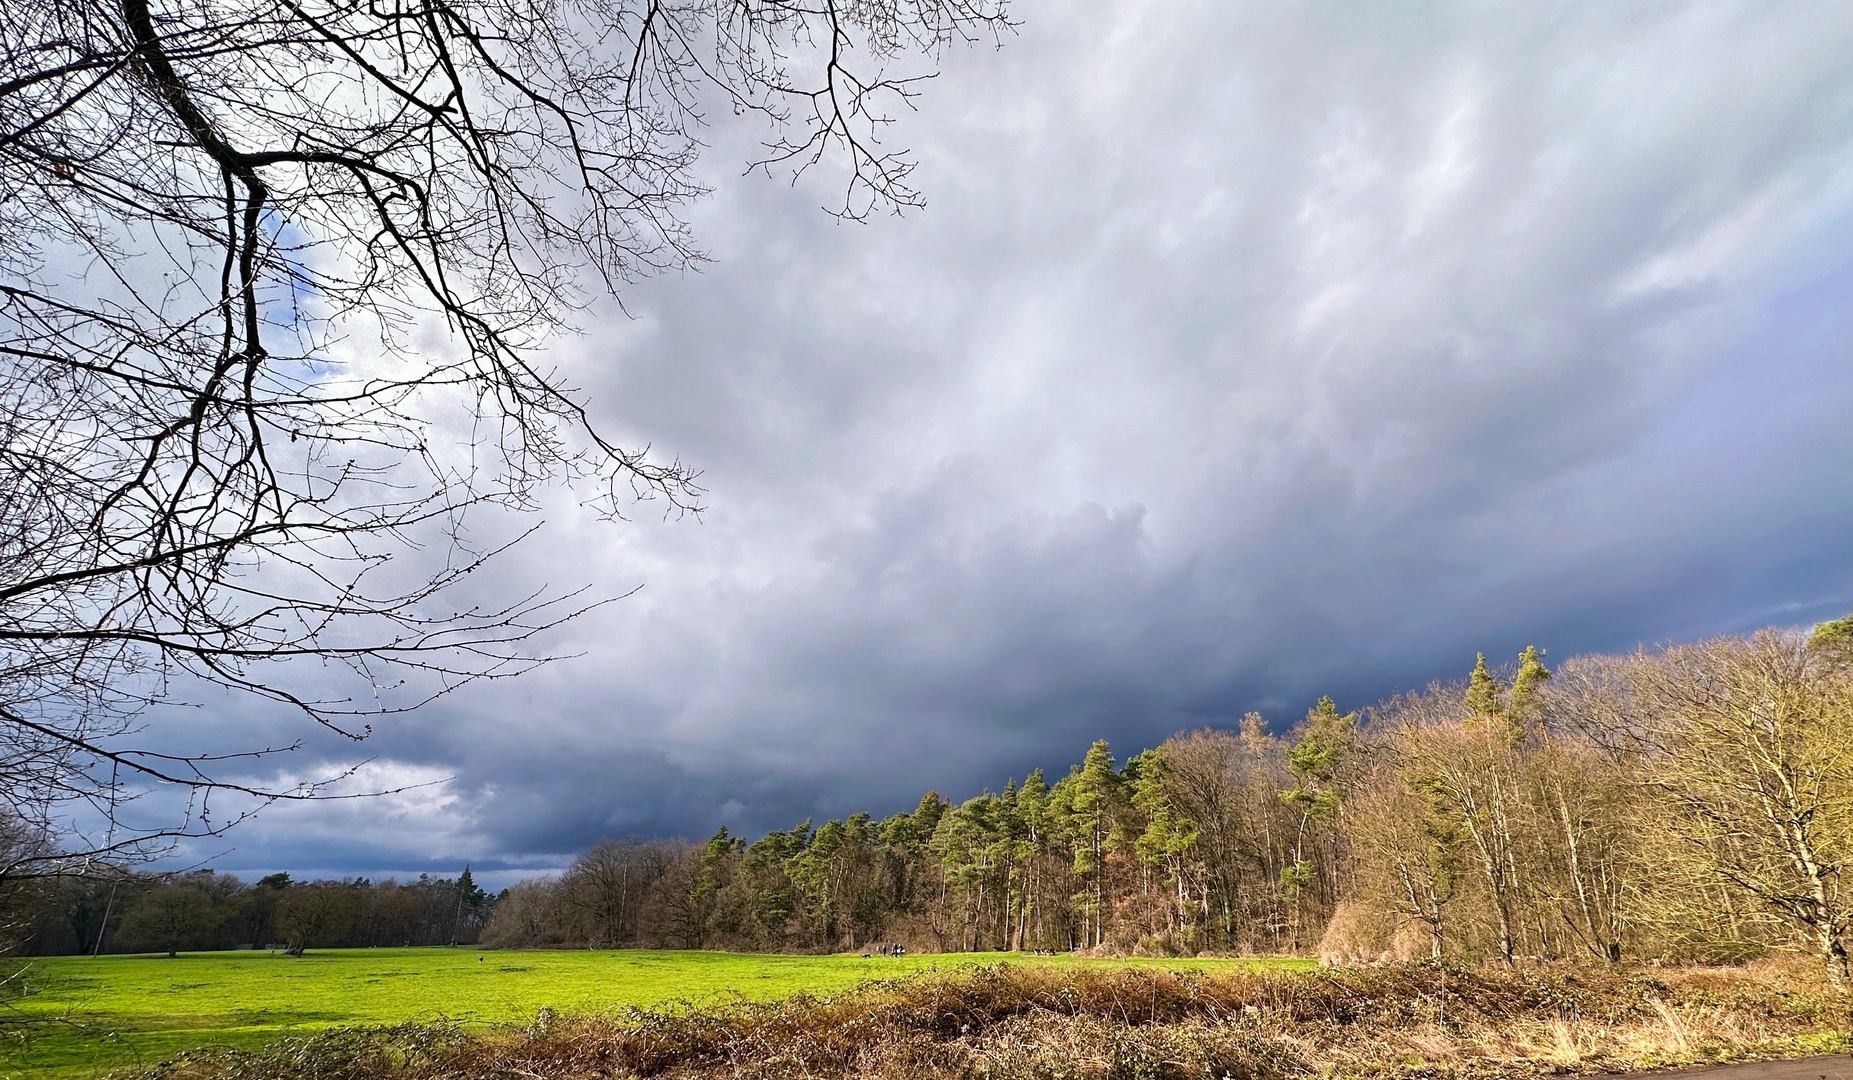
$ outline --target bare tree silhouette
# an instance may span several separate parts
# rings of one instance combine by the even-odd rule
[[[255,745],[224,757],[171,753],[153,708],[212,684],[290,707],[311,722],[359,740],[373,718],[414,707],[473,681],[517,675],[545,658],[533,639],[600,601],[570,589],[478,600],[462,584],[508,546],[475,547],[462,527],[472,508],[533,509],[540,484],[565,480],[612,517],[642,498],[675,515],[701,507],[694,471],[606,435],[542,350],[592,295],[701,258],[680,211],[705,190],[695,170],[704,107],[759,115],[770,133],[759,168],[841,169],[840,216],[919,205],[908,156],[880,138],[947,44],[996,37],[1008,27],[1000,0],[263,0],[16,0],[0,9],[0,378],[0,796],[6,811],[58,843],[15,846],[0,875],[61,873],[227,827],[256,805],[328,794],[323,781],[271,786],[247,780],[279,746]],[[184,819],[136,828],[119,825],[121,800],[160,787],[192,793]],[[215,817],[213,795],[231,790],[247,799]],[[69,833],[85,817],[111,823],[107,832]]]

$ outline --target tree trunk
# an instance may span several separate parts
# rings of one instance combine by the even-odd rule
[[[1838,934],[1824,927],[1820,933],[1820,946],[1826,963],[1831,984],[1837,992],[1844,993],[1853,985],[1853,968],[1850,964],[1848,949]]]

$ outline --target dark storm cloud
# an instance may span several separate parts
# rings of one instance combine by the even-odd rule
[[[932,207],[908,218],[844,227],[816,212],[824,193],[748,179],[726,183],[696,219],[718,261],[703,274],[648,283],[560,353],[613,426],[704,469],[712,507],[702,520],[596,523],[563,496],[527,556],[498,570],[506,587],[591,580],[608,593],[645,589],[581,624],[559,644],[579,658],[441,703],[374,738],[381,777],[450,778],[377,814],[349,806],[275,813],[245,832],[232,866],[415,867],[469,858],[540,867],[605,835],[759,831],[807,816],[907,809],[927,787],[963,796],[1035,766],[1062,768],[1098,736],[1132,751],[1183,727],[1230,722],[1252,707],[1283,723],[1327,691],[1349,707],[1536,643],[1558,655],[1836,616],[1853,604],[1853,379],[1845,298],[1853,293],[1853,18],[1842,5],[1237,5],[1022,8],[1025,30],[1002,50],[958,53],[895,138],[917,149]],[[742,159],[750,133],[722,131],[711,162]]]

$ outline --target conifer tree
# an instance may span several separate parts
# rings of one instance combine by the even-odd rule
[[[1164,883],[1174,890],[1176,906],[1173,917],[1181,924],[1189,908],[1190,853],[1199,837],[1199,825],[1176,807],[1170,796],[1167,783],[1171,770],[1162,750],[1150,750],[1133,759],[1140,763],[1130,784],[1132,805],[1145,817],[1144,828],[1134,842],[1135,850],[1144,864],[1162,869]]]
[[[1296,781],[1295,787],[1282,794],[1313,820],[1328,819],[1336,809],[1341,798],[1339,775],[1344,758],[1355,749],[1359,714],[1355,712],[1340,715],[1331,697],[1322,696],[1314,708],[1309,711],[1299,730],[1300,738],[1288,751],[1288,767]]]
[[[1310,830],[1330,822],[1337,812],[1342,796],[1339,776],[1342,759],[1355,747],[1358,713],[1340,714],[1330,696],[1322,696],[1300,725],[1300,737],[1287,753],[1287,765],[1296,785],[1280,794],[1300,812],[1290,864],[1281,871],[1280,883],[1286,901],[1293,909],[1294,946],[1298,948],[1300,894],[1320,883],[1319,867],[1308,848]]]
[[[1052,835],[1049,802],[1049,788],[1039,767],[1030,773],[1016,793],[1016,811],[1021,830],[1017,840],[1016,860],[1022,875],[1021,897],[1013,948],[1020,951],[1025,945],[1032,926],[1036,925],[1041,912],[1037,901],[1045,883],[1043,872],[1050,850]]]
[[[457,880],[456,886],[464,904],[471,909],[479,908],[487,899],[487,893],[475,884],[470,867],[467,863]]]
[[[1542,713],[1541,685],[1551,677],[1551,672],[1542,661],[1543,651],[1529,645],[1518,657],[1518,669],[1509,693],[1506,713],[1509,729],[1509,736],[1515,742],[1523,740],[1531,723]]]
[[[1502,700],[1504,689],[1488,667],[1484,653],[1477,653],[1476,665],[1470,674],[1468,688],[1463,702],[1471,718],[1494,718],[1503,714]]]
[[[1124,797],[1121,775],[1116,771],[1108,742],[1099,739],[1090,748],[1085,757],[1057,787],[1063,791],[1067,822],[1075,841],[1073,871],[1084,887],[1075,897],[1083,919],[1083,941],[1090,946],[1104,942],[1104,918],[1107,892],[1106,859],[1123,838],[1118,834],[1120,805]]]
[[[745,841],[740,838],[731,837],[726,826],[722,825],[704,846],[700,858],[700,867],[694,892],[696,899],[701,900],[713,895],[724,883],[721,879],[722,868],[727,856],[744,851]]]
[[[1807,640],[1807,650],[1832,666],[1840,667],[1853,666],[1853,614],[1837,620],[1817,624],[1812,630]]]

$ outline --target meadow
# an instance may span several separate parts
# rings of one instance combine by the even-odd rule
[[[1059,969],[1167,969],[1212,973],[1311,966],[1304,960],[1201,959],[1173,961],[988,953],[882,957],[740,954],[706,951],[485,951],[446,948],[318,950],[299,958],[251,951],[153,956],[56,957],[33,960],[24,978],[32,992],[4,1007],[12,1013],[0,1054],[2,1080],[71,1080],[153,1065],[185,1050],[213,1047],[257,1047],[280,1038],[336,1027],[385,1025],[440,1019],[480,1026],[526,1023],[543,1007],[574,1014],[601,1014],[629,1008],[706,1007],[734,1001],[772,1001],[800,994],[826,997],[867,981],[931,971],[955,971],[999,962]]]

